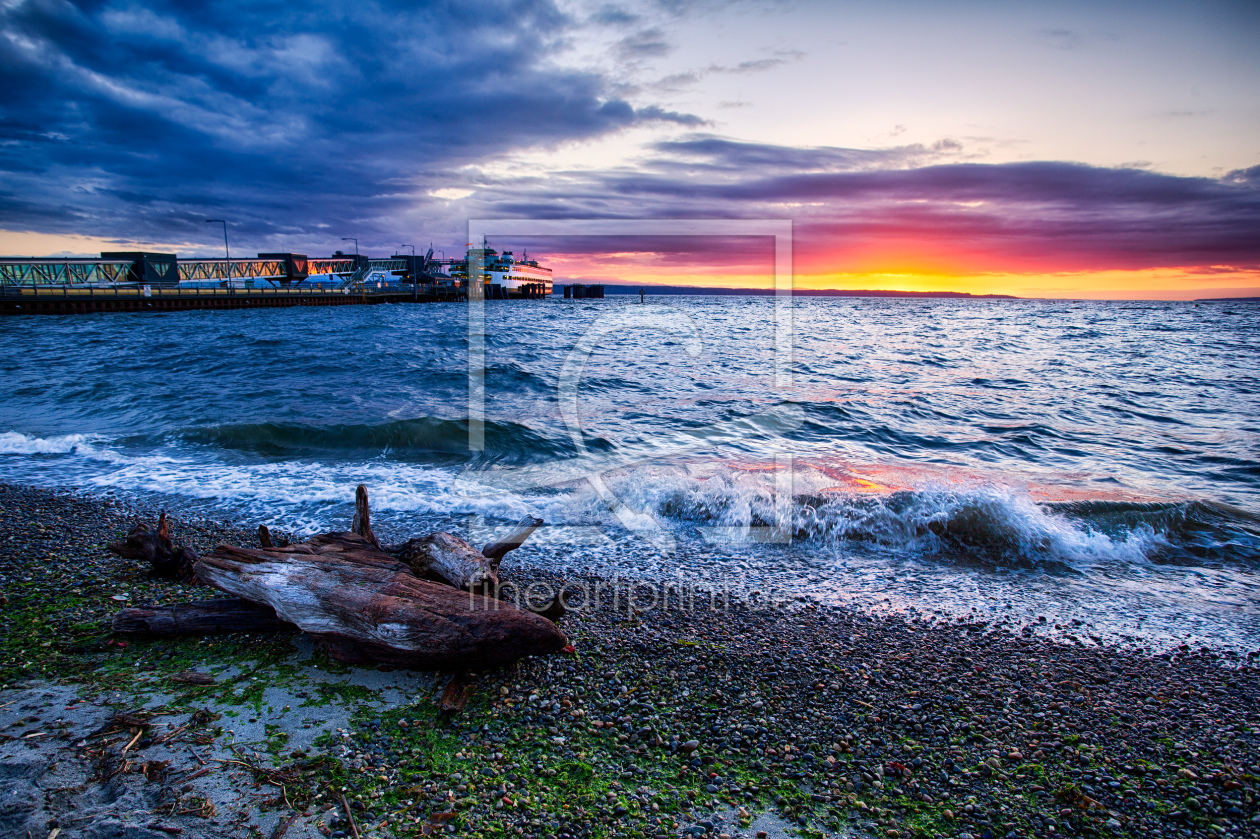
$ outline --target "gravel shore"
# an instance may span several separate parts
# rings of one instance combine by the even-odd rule
[[[761,610],[684,591],[637,590],[635,610],[610,581],[556,579],[508,559],[504,574],[520,584],[582,583],[602,593],[562,620],[577,654],[524,661],[509,669],[476,675],[473,701],[459,714],[443,715],[434,702],[445,676],[356,670],[333,664],[299,635],[146,641],[111,637],[108,620],[120,606],[202,599],[214,591],[152,579],[140,564],[109,556],[103,545],[156,513],[98,499],[0,485],[0,590],[5,616],[0,665],[0,834],[43,836],[64,823],[63,836],[262,836],[286,824],[284,836],[642,836],[871,835],[893,837],[1151,836],[1260,836],[1260,688],[1255,660],[1182,647],[1157,654],[1057,642],[977,624],[929,622],[811,606]],[[73,825],[93,789],[125,783],[152,812]],[[174,536],[201,552],[220,542],[255,543],[250,528],[175,515]],[[216,773],[237,773],[210,792],[200,792]],[[214,681],[189,683],[190,671]]]

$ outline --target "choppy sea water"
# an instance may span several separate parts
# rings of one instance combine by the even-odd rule
[[[441,527],[487,538],[527,512],[549,523],[514,559],[564,569],[730,585],[739,594],[759,589],[764,599],[806,597],[876,609],[1001,621],[1083,639],[1257,649],[1260,631],[1260,305],[1244,304],[828,299],[660,297],[640,306],[636,300],[493,302],[484,307],[484,329],[473,327],[463,304],[10,318],[0,320],[5,357],[4,394],[0,399],[0,481],[110,493],[236,520],[309,532],[347,527],[356,483],[368,484],[379,530],[401,536]]]

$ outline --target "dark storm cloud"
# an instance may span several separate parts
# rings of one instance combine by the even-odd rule
[[[328,235],[328,230],[393,236],[390,216],[424,207],[428,190],[447,186],[447,173],[509,151],[597,136],[645,121],[700,122],[694,117],[653,107],[638,110],[615,96],[597,74],[559,68],[549,60],[575,24],[543,0],[490,0],[476,4],[327,3],[149,3],[142,5],[29,0],[0,8],[0,227],[168,241],[204,238],[203,218],[229,215],[246,238],[263,241]]]
[[[639,20],[639,16],[620,7],[612,5],[605,5],[592,14],[590,20],[594,23],[607,26],[625,26],[633,24]]]
[[[1260,164],[1246,169],[1234,170],[1227,174],[1224,178],[1225,182],[1260,187]]]
[[[720,137],[699,135],[684,139],[658,142],[654,147],[662,155],[656,162],[658,166],[740,173],[747,178],[770,172],[809,172],[899,168],[918,163],[930,162],[960,150],[959,144],[951,140],[943,140],[929,146],[913,145],[883,149],[813,148],[797,148],[768,144],[739,142]]]
[[[618,41],[614,48],[617,55],[623,59],[632,61],[647,58],[660,57],[669,54],[672,50],[672,46],[666,39],[663,30],[659,28],[652,28],[637,32]]]
[[[319,251],[353,234],[374,254],[406,242],[463,243],[467,218],[793,218],[799,254],[820,258],[874,241],[947,243],[972,255],[981,267],[1056,264],[1065,269],[1260,264],[1260,167],[1236,170],[1218,180],[1057,162],[978,165],[956,141],[878,149],[805,148],[741,142],[700,133],[660,142],[632,166],[522,176],[481,165],[522,149],[548,148],[650,122],[699,127],[701,118],[645,103],[637,108],[617,95],[618,84],[595,73],[561,68],[551,59],[582,27],[543,0],[487,0],[473,8],[464,3],[168,4],[156,0],[145,5],[29,0],[0,7],[0,228],[125,238],[150,242],[216,241],[204,218],[231,218],[234,249]],[[617,32],[629,57],[649,57],[669,48],[667,36],[608,7],[595,15]],[[781,57],[694,71],[752,73],[777,67]]]
[[[788,58],[777,57],[745,61],[732,66],[712,64],[705,68],[671,74],[643,87],[648,90],[661,93],[675,93],[697,84],[707,76],[723,74],[738,75],[749,75],[767,71],[788,63]],[[802,55],[795,52],[794,57]]]
[[[490,237],[492,246],[498,244],[518,254],[525,250],[532,255],[543,252],[571,256],[594,256],[625,252],[657,256],[672,266],[706,267],[714,265],[714,254],[722,254],[722,264],[754,264],[759,261],[764,265],[772,264],[774,241],[773,236],[747,236],[643,235],[632,238],[588,235],[584,236],[544,236],[532,237],[516,236],[496,242],[494,237]]]
[[[787,60],[783,58],[766,58],[762,59],[744,61],[732,67],[713,66],[710,71],[737,74],[749,74],[762,72],[786,64]]]
[[[561,191],[544,182],[512,182],[510,195],[486,184],[482,217],[750,217],[794,219],[798,252],[806,262],[842,257],[845,249],[894,244],[907,256],[917,247],[965,252],[976,270],[1092,270],[1215,265],[1257,266],[1260,260],[1260,166],[1232,172],[1220,180],[1060,162],[986,164],[942,162],[960,151],[955,143],[881,150],[805,149],[741,143],[709,136],[658,144],[658,156],[636,168],[565,180]],[[629,242],[609,240],[609,250],[626,250]],[[724,249],[715,241],[715,258]]]

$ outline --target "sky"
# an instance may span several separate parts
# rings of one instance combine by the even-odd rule
[[[222,229],[204,219],[225,218],[234,254],[352,250],[379,255],[432,245],[448,257],[463,251],[470,219],[787,219],[793,223],[793,274],[798,288],[945,290],[1052,297],[1165,298],[1260,295],[1260,5],[1253,2],[904,2],[645,2],[191,3],[0,0],[0,254],[89,255],[105,250],[149,249],[207,256],[222,254]],[[492,241],[493,246],[538,257],[564,281],[764,287],[772,285],[773,249],[768,239],[608,236]]]

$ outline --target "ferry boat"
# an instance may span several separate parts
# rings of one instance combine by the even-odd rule
[[[482,247],[469,249],[464,260],[450,264],[450,276],[461,285],[467,286],[469,275],[469,265],[480,265],[483,282],[484,298],[489,299],[538,299],[550,297],[553,291],[552,270],[542,266],[535,260],[530,260],[526,251],[518,261],[512,251],[499,252],[484,242]]]

